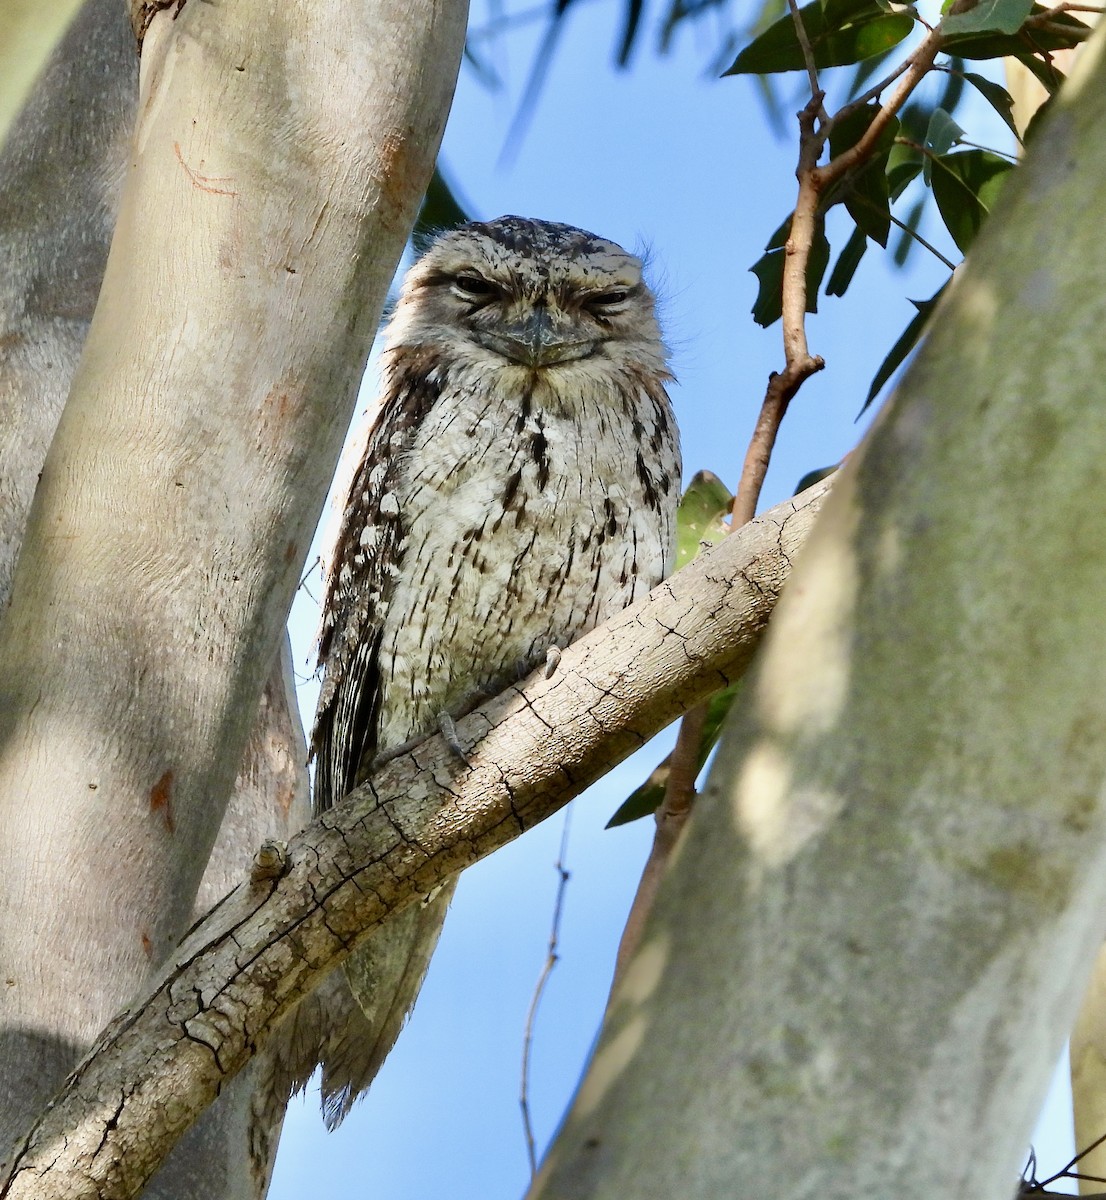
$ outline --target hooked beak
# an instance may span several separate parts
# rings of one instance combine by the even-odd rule
[[[496,330],[481,330],[476,333],[477,340],[487,348],[518,364],[535,368],[585,358],[595,351],[597,343],[591,339],[571,338],[555,329],[544,306],[537,306],[525,320],[503,326]]]

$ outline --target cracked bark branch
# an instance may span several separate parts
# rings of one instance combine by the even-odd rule
[[[260,1047],[290,1009],[386,917],[549,815],[702,697],[744,672],[827,488],[826,482],[773,509],[565,653],[556,675],[513,687],[459,723],[466,740],[476,745],[470,770],[459,765],[438,736],[393,762],[289,844],[286,872],[278,880],[248,879],[193,929],[145,997],[111,1024],[62,1092],[0,1167],[0,1196],[8,1200],[134,1197],[178,1137]]]

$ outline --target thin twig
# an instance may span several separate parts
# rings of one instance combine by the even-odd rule
[[[906,59],[901,63],[890,73],[863,93],[851,100],[835,113],[830,120],[831,124],[836,123],[876,99],[910,67],[910,59]]]
[[[772,373],[755,427],[747,449],[732,508],[731,525],[736,529],[753,518],[781,423],[791,400],[807,377],[824,368],[824,360],[810,354],[806,335],[805,320],[807,305],[807,270],[820,219],[817,165],[824,143],[824,136],[817,124],[822,105],[822,95],[815,95],[799,115],[800,137],[799,161],[796,173],[799,187],[784,257],[782,315],[785,364],[783,371]]]
[[[934,246],[903,221],[888,211],[887,215],[890,222],[915,241],[924,249],[928,251],[951,271],[955,270],[957,265],[945,256]],[[876,204],[860,193],[856,198],[864,206],[876,212]]]
[[[797,40],[801,50],[806,68],[812,97],[824,95],[820,86],[813,52],[797,0],[788,0],[788,6],[793,20]]]
[[[979,149],[994,156],[1003,158],[1016,165],[1019,156],[981,143],[972,141],[966,138],[960,137],[955,144],[959,146],[966,146],[972,148]]]
[[[534,989],[525,1024],[521,1070],[520,1105],[524,1133],[532,1179],[537,1173],[536,1147],[531,1118],[529,1100],[529,1079],[534,1027],[539,1006],[548,980],[558,960],[558,944],[563,905],[570,875],[565,866],[572,808],[570,804],[566,809],[558,858],[555,865],[559,875],[546,958]]]
[[[1080,1150],[1057,1172],[1051,1176],[1041,1181],[1035,1181],[1036,1186],[1043,1189],[1052,1183],[1069,1176],[1078,1163],[1084,1158],[1106,1142],[1106,1132]]]
[[[313,561],[306,567],[300,581],[298,582],[296,590],[303,590],[312,601],[317,603],[317,599],[307,586],[307,582],[311,575],[317,570],[321,568],[321,556],[317,555]]]

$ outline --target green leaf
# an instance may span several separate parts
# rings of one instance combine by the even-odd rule
[[[923,157],[923,179],[928,186],[931,182],[933,157],[946,154],[963,136],[964,131],[947,111],[937,108],[932,111],[922,146],[930,152]]]
[[[783,273],[786,254],[785,249],[781,247],[768,250],[750,269],[757,277],[759,283],[758,294],[752,309],[754,320],[763,327],[769,326],[782,316]],[[817,313],[817,296],[830,257],[830,247],[823,231],[820,227],[815,236],[807,266],[806,281],[807,287],[806,312]],[[773,240],[779,236],[779,230]]]
[[[864,404],[858,416],[864,412],[898,368],[918,343],[931,315],[948,283],[946,283],[931,299],[924,301],[911,301],[918,311],[886,357],[874,377]]]
[[[654,813],[663,800],[667,784],[671,754],[657,765],[646,780],[621,804],[604,827],[609,829],[624,825]]]
[[[608,821],[606,828],[614,828],[653,813],[663,800],[668,779],[671,754],[653,770],[647,780],[633,792]],[[701,771],[718,739],[723,724],[743,684],[742,679],[729,687],[715,694],[709,702],[707,717],[704,723],[697,759],[698,767]]]
[[[880,71],[887,66],[894,52],[892,48],[882,53],[871,57],[858,64],[852,74],[847,91],[846,101],[850,102],[855,99],[863,92],[871,79]],[[902,11],[902,6],[896,5],[889,0],[877,0],[881,7],[889,11]],[[885,8],[889,3],[891,8]]]
[[[995,32],[1012,35],[1019,31],[1033,9],[1033,0],[981,0],[976,6],[965,12],[946,17],[941,24],[941,30],[947,37],[961,34]]]
[[[853,278],[867,247],[867,238],[864,231],[858,225],[854,230],[836,262],[825,289],[828,296],[844,296]]]
[[[710,471],[700,470],[692,479],[679,504],[677,511],[677,547],[676,570],[697,557],[706,543],[712,545],[722,540],[730,530],[724,519],[729,515],[734,498],[722,481]]]
[[[824,7],[816,0],[800,8],[800,15],[813,55],[815,65],[820,68],[854,64],[888,50],[904,39],[912,30],[914,22],[910,14],[885,12],[875,0],[829,0]],[[788,13],[772,25],[739,53],[725,75],[771,73],[805,69],[805,63],[792,16]]]
[[[812,470],[803,475],[796,486],[793,494],[798,495],[819,482],[835,473],[840,467],[840,462],[826,467]]]
[[[899,122],[895,118],[884,127],[872,157],[848,176],[844,183],[844,205],[859,228],[881,246],[885,246],[890,228],[890,197],[886,170],[889,156],[899,129]],[[832,125],[829,140],[831,158],[835,158],[855,145],[865,133],[881,109],[878,104],[871,104],[855,110]]]
[[[891,202],[898,200],[907,187],[922,171],[922,157],[918,150],[912,146],[896,143],[890,150],[886,171]]]
[[[1007,174],[1014,169],[1014,164],[988,151],[973,149],[941,156],[935,160],[932,181],[933,194],[942,217],[954,241],[962,253],[966,253],[997,198]]]
[[[945,46],[947,52],[966,59],[983,60],[1000,57],[1017,57],[1036,73],[1045,65],[1036,60],[1037,66],[1029,61],[1042,52],[1074,47],[1089,36],[1090,30],[1088,26],[1069,14],[1061,12],[1050,15],[1048,29],[1023,29],[1013,35],[994,32],[953,34],[948,37]],[[1035,16],[1050,11],[1038,4],[1034,4],[1029,15]]]
[[[782,317],[782,294],[784,250],[773,250],[766,253],[749,269],[758,279],[758,293],[751,310],[755,323],[762,327],[767,328]]]
[[[932,105],[925,105],[914,99],[909,102],[900,110],[899,115],[902,135],[911,141],[920,143],[924,138],[929,122]]]
[[[963,78],[973,86],[991,105],[995,111],[1015,135],[1020,137],[1013,116],[1013,99],[1004,87],[978,74],[970,72],[963,72]]]

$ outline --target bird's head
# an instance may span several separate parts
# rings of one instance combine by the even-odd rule
[[[508,216],[487,222],[474,222],[440,236],[408,273],[389,332],[389,346],[438,344],[452,351],[477,348],[493,360],[538,372],[589,359],[626,360],[659,375],[665,375],[664,352],[654,312],[654,296],[643,280],[641,260],[613,243],[570,225]]]

